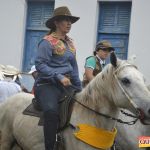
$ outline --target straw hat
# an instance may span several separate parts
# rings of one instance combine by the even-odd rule
[[[18,69],[13,66],[9,65],[6,65],[4,69],[3,68],[3,73],[6,75],[18,75],[20,72]]]
[[[3,71],[5,67],[4,65],[0,64],[0,71]]]
[[[4,76],[3,71],[5,67],[4,65],[0,64],[0,80],[4,80]]]
[[[16,68],[15,67],[10,65],[6,65],[4,69],[2,70],[3,74],[9,76],[13,76],[13,79],[11,80],[15,81],[17,77],[21,78],[20,71]]]
[[[46,21],[46,26],[51,29],[51,28],[55,27],[54,22],[56,20],[60,18],[62,18],[62,19],[66,17],[68,17],[70,20],[72,24],[76,22],[78,19],[79,21],[79,17],[73,16],[72,15],[69,9],[67,8],[69,7],[63,6],[61,7],[59,7],[55,9],[52,17]]]
[[[3,80],[4,80],[4,76],[3,72],[0,71],[0,81]]]

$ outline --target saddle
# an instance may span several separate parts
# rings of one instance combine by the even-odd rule
[[[72,90],[66,93],[65,91],[64,95],[62,95],[61,99],[59,101],[59,124],[58,131],[61,131],[62,130],[69,125],[70,120],[72,112],[72,110],[74,102],[74,96],[76,91],[74,90]],[[38,117],[40,118],[38,125],[43,125],[44,120],[43,116],[43,112],[38,103],[37,104],[37,99],[33,98],[32,101],[32,102],[23,112],[24,115],[26,115]]]

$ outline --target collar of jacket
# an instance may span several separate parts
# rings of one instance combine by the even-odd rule
[[[74,54],[76,53],[76,50],[73,43],[72,39],[67,36],[66,35],[65,42],[66,43],[63,42],[64,41],[60,39],[55,32],[51,33],[53,34],[47,35],[43,38],[48,41],[52,46],[55,54],[62,55],[64,54],[67,48],[66,49],[65,43],[68,44],[66,45],[68,46],[70,51]]]

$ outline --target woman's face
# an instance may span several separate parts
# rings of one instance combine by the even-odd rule
[[[55,21],[56,29],[58,31],[64,34],[67,34],[70,30],[71,28],[71,24],[72,26],[70,19],[66,17],[66,18],[63,19],[58,21]]]
[[[109,53],[111,52],[107,51],[100,50],[96,52],[99,57],[103,60],[104,60],[111,54]]]

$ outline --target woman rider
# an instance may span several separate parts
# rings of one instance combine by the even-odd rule
[[[37,55],[35,60],[35,64],[38,74],[37,78],[35,82],[35,96],[41,107],[44,113],[44,128],[45,150],[53,150],[54,148],[59,117],[58,116],[58,102],[60,97],[64,91],[64,88],[68,89],[70,85],[74,85],[77,89],[81,90],[81,82],[79,78],[78,68],[76,59],[75,54],[76,56],[76,50],[72,41],[72,39],[67,36],[71,28],[71,25],[77,21],[79,17],[72,16],[69,10],[66,6],[62,6],[64,7],[59,7],[54,10],[54,14],[51,18],[47,20],[46,25],[50,30],[49,34],[45,35],[45,37],[39,43]]]

